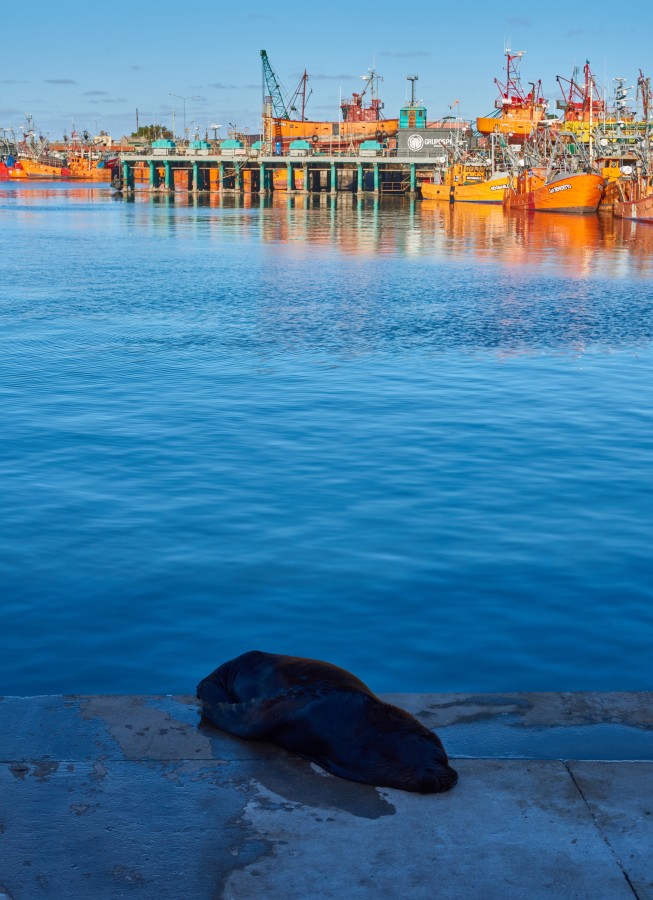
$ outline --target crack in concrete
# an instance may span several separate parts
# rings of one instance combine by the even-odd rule
[[[569,775],[577,791],[586,807],[600,837],[608,848],[616,864],[620,870],[628,886],[637,900],[640,900],[639,895],[632,882],[622,862],[607,836],[583,791],[580,784],[569,765],[566,759],[561,761]]]

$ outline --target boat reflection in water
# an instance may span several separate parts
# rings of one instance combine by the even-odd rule
[[[465,252],[500,265],[511,267],[548,266],[553,270],[563,270],[566,277],[597,275],[615,278],[623,267],[622,261],[615,268],[615,256],[625,251],[629,256],[629,267],[642,271],[648,275],[653,271],[653,230],[645,226],[635,229],[634,224],[608,216],[569,213],[564,216],[554,213],[526,211],[508,214],[501,207],[460,205],[446,206],[433,200],[420,203],[420,222],[423,228],[427,217],[450,238],[449,253]]]
[[[322,249],[360,255],[409,255],[425,260],[447,256],[510,268],[546,267],[552,277],[564,271],[565,277],[618,277],[626,268],[649,277],[653,271],[653,230],[647,224],[617,219],[609,215],[564,214],[526,211],[506,213],[499,204],[453,204],[404,198],[358,198],[349,194],[279,194],[265,199],[255,194],[233,195],[194,195],[183,192],[161,194],[139,193],[125,202],[171,210],[166,218],[141,217],[144,227],[179,229],[180,223],[174,212],[186,208],[191,216],[193,209],[230,211],[230,217],[204,215],[193,222],[195,227],[221,231],[238,227],[239,233],[254,232],[266,242],[282,244],[303,243]]]
[[[408,255],[427,260],[446,255],[509,268],[548,267],[552,276],[562,270],[567,277],[601,276],[608,278],[620,277],[625,270],[648,277],[653,273],[653,229],[650,225],[607,215],[584,215],[521,211],[506,214],[500,205],[470,204],[450,204],[426,200],[416,201],[403,198],[360,199],[350,194],[331,195],[280,193],[268,199],[255,194],[236,195],[136,192],[134,199],[115,198],[102,188],[4,182],[0,196],[10,196],[26,210],[65,193],[66,201],[82,204],[122,201],[143,209],[169,210],[169,215],[138,215],[136,227],[177,230],[209,229],[217,234],[234,228],[237,220],[239,231],[256,233],[266,242],[283,244],[306,243],[327,251],[337,247],[338,252],[360,255]],[[211,215],[211,210],[229,212],[229,216]],[[187,210],[181,220],[175,212]]]

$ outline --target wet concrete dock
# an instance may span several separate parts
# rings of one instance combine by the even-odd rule
[[[514,898],[653,899],[653,694],[632,694],[388,695],[384,698],[408,708],[442,736],[460,774],[459,786],[445,795],[422,796],[346,782],[266,744],[246,743],[199,723],[198,705],[191,697],[68,697],[6,698],[0,702],[0,898],[125,898],[302,898],[427,898],[488,900]]]

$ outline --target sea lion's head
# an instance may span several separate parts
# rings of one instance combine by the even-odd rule
[[[375,779],[372,783],[424,794],[445,792],[454,787],[458,780],[458,774],[449,764],[449,760],[440,738],[407,712],[391,704],[368,702],[367,724],[372,725],[367,734],[376,738],[374,747],[368,742],[366,749],[367,762],[373,770]]]
[[[425,733],[404,734],[401,738],[401,761],[397,773],[399,777],[397,786],[404,790],[408,790],[424,794],[445,792],[454,787],[458,780],[458,774],[449,764],[449,760],[440,740],[436,734],[425,729]]]

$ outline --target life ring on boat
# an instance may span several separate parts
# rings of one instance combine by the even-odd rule
[[[311,139],[313,143],[317,143],[319,139],[318,135],[316,134],[314,134]]]

